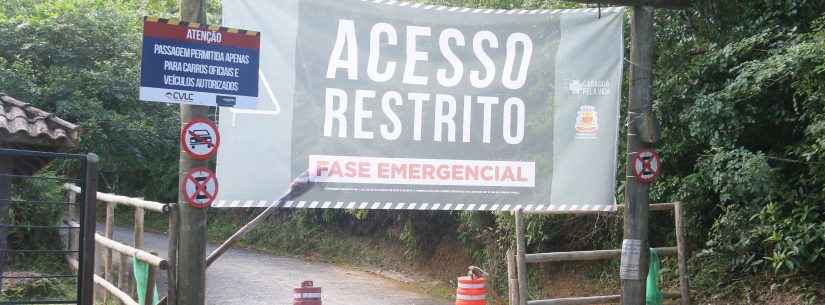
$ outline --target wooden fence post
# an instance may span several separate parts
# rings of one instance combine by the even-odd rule
[[[674,213],[676,230],[677,252],[677,261],[680,287],[681,301],[681,305],[689,305],[690,303],[688,278],[686,261],[687,257],[686,243],[684,233],[684,223],[682,206],[682,202],[677,202],[674,207]]]
[[[114,216],[114,212],[116,204],[110,202],[106,202],[106,214],[104,232],[106,238],[113,239]],[[107,247],[103,254],[104,255],[103,259],[104,265],[103,275],[104,279],[110,283],[114,283],[113,276],[112,264],[113,258],[113,250]],[[103,303],[108,305],[109,295],[111,295],[107,292],[103,292]]]
[[[517,265],[518,285],[518,289],[519,305],[526,305],[528,298],[527,271],[525,258],[526,252],[525,232],[523,211],[520,208],[515,211],[516,248],[516,255],[515,257]]]
[[[148,265],[148,276],[146,289],[144,299],[144,304],[140,305],[153,305],[153,296],[155,288],[156,267],[152,265]],[[154,255],[158,254],[155,252],[150,252]]]
[[[117,285],[120,289],[128,294],[130,290],[131,284],[131,278],[130,274],[131,266],[131,257],[127,255],[121,254],[119,256],[120,260],[119,261],[118,285]]]
[[[134,244],[135,248],[143,249],[144,244],[144,225],[145,211],[143,208],[137,207],[134,210]]]
[[[133,235],[134,247],[139,249],[143,249],[144,245],[144,223],[145,209],[138,207],[134,207]],[[130,293],[136,298],[137,296],[136,284],[131,287]]]
[[[103,287],[94,282],[92,283],[93,288],[93,292],[94,304],[97,304],[102,301],[103,296],[105,292]],[[94,255],[97,261],[104,262],[104,258],[105,248],[100,246],[97,243],[94,248]],[[94,275],[98,272],[102,270],[102,265],[97,265],[93,267]]]
[[[179,228],[178,217],[179,207],[177,203],[173,203],[169,205],[169,215],[168,240],[169,244],[168,249],[168,254],[169,264],[167,281],[168,281],[167,305],[177,305],[177,261]]]
[[[72,190],[66,190],[66,202],[68,206],[68,214],[69,220],[78,221],[79,221],[79,216],[77,206],[76,197],[77,199],[77,194]]]
[[[79,223],[80,218],[78,213],[77,204],[77,194],[71,190],[67,190],[65,194],[66,194],[66,202],[68,206],[68,213],[66,216],[65,220],[72,221],[76,221]],[[79,228],[69,230],[68,250],[80,250],[80,232]],[[76,259],[78,259],[77,254],[71,254]]]
[[[518,291],[519,287],[518,282],[518,275],[516,266],[516,262],[514,252],[512,248],[509,248],[506,253],[507,270],[508,278],[508,287],[509,305],[517,305],[519,302],[519,296]]]

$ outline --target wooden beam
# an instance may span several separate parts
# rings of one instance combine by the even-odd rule
[[[122,254],[134,257],[151,265],[159,268],[163,270],[166,270],[168,266],[167,260],[140,249],[137,249],[132,247],[107,238],[101,235],[97,234],[95,236],[95,241],[99,244],[107,248],[121,253]]]
[[[108,249],[111,249],[125,255],[138,258],[138,259],[166,271],[168,266],[168,261],[158,256],[140,249],[135,248],[105,237],[99,234],[95,234],[95,241]],[[79,224],[73,221],[66,221],[64,222],[72,226],[78,226]]]
[[[649,211],[668,211],[674,209],[676,203],[659,203],[657,204],[650,204],[649,207]]]
[[[583,305],[606,304],[618,303],[622,300],[620,295],[607,295],[605,296],[573,297],[529,301],[527,305]],[[680,292],[663,292],[663,299],[678,299],[680,296]]]
[[[275,201],[249,222],[243,226],[209,254],[206,260],[206,267],[208,267],[216,261],[221,256],[236,242],[245,236],[248,232],[252,230],[260,223],[269,217],[273,213],[278,210],[277,202],[286,202],[296,197],[310,189],[313,184],[309,180],[308,171],[307,171],[297,177],[291,184],[289,189],[282,197]]]
[[[621,250],[617,249],[612,249],[610,250],[580,251],[543,253],[527,254],[526,257],[526,263],[556,262],[575,261],[582,261],[605,260],[620,258]],[[677,255],[677,247],[662,247],[658,248],[655,248],[657,255],[664,257]]]
[[[681,298],[681,293],[677,291],[663,291],[662,294],[663,298],[666,299],[672,300]]]
[[[542,300],[537,300],[528,302],[528,305],[580,305],[603,304],[619,303],[621,299],[621,295],[609,295],[607,296],[574,297]]]
[[[97,192],[96,198],[101,201],[125,205],[137,208],[141,208],[164,214],[167,204],[157,202],[144,200],[137,198],[128,197],[119,195]],[[80,194],[81,190],[81,187],[71,184],[64,184],[64,189]]]
[[[117,298],[126,305],[141,305],[132,299],[129,295],[124,292],[120,290],[112,284],[101,277],[95,274],[94,277],[94,282],[102,287]],[[66,258],[69,264],[72,269],[77,270],[78,268],[78,263],[76,259],[67,256]]]
[[[589,4],[620,5],[618,6],[651,6],[656,8],[673,9],[685,9],[691,6],[692,2],[691,0],[565,0],[568,1]]]

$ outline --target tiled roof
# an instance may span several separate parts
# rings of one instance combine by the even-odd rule
[[[5,146],[14,146],[21,147],[30,146],[49,147],[55,149],[76,147],[78,143],[78,126],[61,119],[52,114],[32,106],[27,103],[20,101],[0,92],[0,103],[2,107],[0,114],[0,145]]]

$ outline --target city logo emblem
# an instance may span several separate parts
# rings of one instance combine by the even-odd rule
[[[596,110],[595,106],[587,105],[582,105],[577,113],[575,126],[576,134],[576,139],[596,139],[599,128],[598,121],[598,114]]]

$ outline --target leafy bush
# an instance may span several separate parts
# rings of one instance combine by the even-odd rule
[[[141,16],[147,12],[141,10],[137,2],[118,2],[89,0],[67,1],[12,0],[0,2],[0,89],[10,95],[51,112],[68,121],[78,123],[82,129],[80,151],[93,151],[101,156],[101,189],[125,194],[168,199],[176,197],[177,172],[174,166],[177,159],[177,136],[179,125],[176,106],[159,103],[144,103],[137,100],[139,61],[138,53],[141,34]]]
[[[825,110],[825,99],[822,93],[825,67],[825,35],[821,1],[784,0],[780,1],[699,1],[694,10],[661,14],[657,20],[664,30],[659,32],[660,54],[657,61],[656,110],[663,119],[663,154],[666,161],[665,178],[656,185],[653,193],[663,200],[682,200],[687,202],[690,221],[697,230],[690,233],[694,245],[705,248],[705,254],[727,262],[727,270],[734,272],[774,271],[779,274],[822,274],[823,226],[825,215],[821,203],[823,196],[822,121]]]
[[[67,205],[57,204],[65,200],[59,184],[52,180],[21,178],[12,179],[10,194],[12,201],[5,219],[8,223],[19,227],[14,227],[7,229],[8,246],[12,249],[43,250],[61,250],[63,245],[59,230],[55,229],[33,228],[26,228],[26,226],[62,226],[62,219]],[[53,272],[64,268],[63,257],[56,255],[28,255],[24,253],[9,255],[11,270],[18,270],[42,272]],[[46,169],[38,175],[56,176],[54,169]]]

